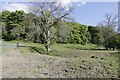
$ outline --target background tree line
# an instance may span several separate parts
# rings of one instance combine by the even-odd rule
[[[107,15],[105,16],[106,20],[105,23],[103,22],[98,26],[89,26],[77,23],[78,22],[70,22],[59,20],[54,27],[50,28],[50,32],[51,34],[49,35],[51,43],[50,42],[50,46],[52,43],[65,43],[80,44],[82,45],[90,43],[98,45],[103,46],[107,49],[110,48],[114,48],[112,49],[118,48],[116,49],[120,48],[120,34],[114,29],[115,25],[116,22],[114,22],[116,18],[111,15]],[[39,22],[39,19],[39,18],[44,16],[38,16],[32,13],[25,13],[24,11],[20,10],[21,11],[16,10],[15,12],[11,12],[6,10],[0,13],[1,14],[0,18],[3,20],[0,23],[0,27],[2,31],[2,36],[1,34],[2,39],[7,40],[5,41],[18,40],[25,40],[44,44],[46,40],[44,36],[42,28],[37,28],[35,27],[39,27],[40,23],[42,24],[44,24],[45,21],[43,20],[42,22],[42,20]],[[47,13],[46,16],[48,15],[52,16],[50,18],[51,20],[55,20],[56,19],[55,16],[48,12],[45,13]],[[66,24],[63,23],[66,22]],[[46,18],[48,18],[47,16]]]

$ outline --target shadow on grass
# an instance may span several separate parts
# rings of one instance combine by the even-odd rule
[[[79,50],[94,50],[98,51],[96,50],[103,51],[106,49],[94,48],[84,48],[72,47],[66,47],[66,48]]]
[[[96,49],[93,48],[89,49],[77,49],[80,50],[95,50],[98,51],[96,50],[103,51],[106,49]]]
[[[40,54],[45,54],[46,53],[45,49],[41,48],[42,47],[30,46],[17,46],[20,47],[26,48],[25,47],[29,48],[31,52],[36,52]]]
[[[46,53],[44,49],[43,48],[39,48],[34,46],[35,47],[30,47],[31,49],[41,54],[45,54]]]

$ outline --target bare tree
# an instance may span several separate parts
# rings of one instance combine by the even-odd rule
[[[115,30],[117,26],[117,22],[118,24],[117,20],[118,16],[117,15],[109,14],[105,14],[105,21],[104,21],[100,23],[99,22],[99,27],[100,25],[102,27],[102,31],[103,35],[105,42],[104,40],[104,45],[107,51],[108,47],[108,43],[111,36],[112,35],[114,35]]]
[[[36,15],[37,16],[33,18],[35,19],[33,19],[35,23],[34,24],[38,27],[35,27],[36,31],[35,29],[34,31],[40,33],[40,31],[43,35],[45,44],[45,48],[47,49],[47,53],[49,53],[50,49],[50,38],[51,40],[50,35],[50,29],[53,27],[57,26],[60,21],[65,21],[63,22],[67,21],[71,21],[72,19],[70,18],[70,14],[72,11],[72,7],[69,7],[69,9],[64,6],[61,5],[63,4],[56,2],[39,2],[35,3],[31,3],[29,9],[30,7],[30,12]],[[34,32],[33,33],[34,36]]]

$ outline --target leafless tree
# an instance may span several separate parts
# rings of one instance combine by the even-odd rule
[[[48,54],[50,50],[50,29],[53,27],[57,26],[60,21],[65,21],[63,22],[67,21],[71,21],[72,19],[70,17],[70,13],[72,12],[73,8],[71,7],[67,8],[64,6],[61,5],[63,4],[56,2],[37,2],[35,3],[31,3],[29,7],[31,13],[35,14],[37,16],[33,18],[34,22],[35,26],[36,25],[35,29],[37,30],[34,30],[35,32],[38,31],[36,32],[40,33],[40,30],[43,35],[45,43],[45,47],[47,51]],[[34,36],[34,32],[33,33]]]
[[[114,33],[118,23],[117,20],[118,16],[117,15],[109,14],[105,14],[104,18],[105,16],[105,21],[104,21],[100,23],[99,22],[99,26],[103,27],[102,28],[102,31],[105,42],[104,45],[106,49],[108,49],[107,45],[110,37],[112,36],[110,35],[115,35],[112,33]]]

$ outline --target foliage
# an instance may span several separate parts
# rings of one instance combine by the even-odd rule
[[[69,43],[69,41],[70,35],[69,35],[73,27],[72,22],[67,22],[67,24],[66,25],[62,24],[62,21],[61,23],[58,27],[56,35],[57,35],[57,42],[60,43]]]
[[[117,34],[115,41],[116,39],[116,46],[119,50],[120,48],[120,34]]]
[[[103,44],[104,40],[101,29],[97,26],[96,27],[92,26],[90,26],[89,25],[88,30],[91,35],[91,40],[90,40],[92,44],[96,44],[101,45]]]
[[[70,43],[84,44],[86,44],[88,42],[87,35],[86,36],[88,29],[89,28],[85,25],[82,25],[77,23],[73,23],[73,29],[70,34]]]
[[[113,37],[114,37],[115,32],[116,34],[115,29],[117,25],[117,15],[109,14],[105,14],[105,20],[101,23],[99,24],[101,27],[104,40],[104,46],[106,49],[107,51],[109,47],[109,43],[111,43],[110,39]]]
[[[44,10],[42,7],[43,11],[37,12],[42,14],[38,15],[33,12],[31,12],[27,14],[23,11],[20,11],[16,10],[15,12],[11,12],[6,10],[1,12],[0,14],[0,18],[2,18],[2,22],[0,22],[0,29],[2,33],[0,35],[0,38],[11,41],[12,40],[22,40],[20,39],[28,40],[34,42],[45,44],[46,47],[47,43],[49,39],[49,46],[50,46],[54,43],[70,43],[81,44],[83,45],[89,43],[95,44],[100,46],[103,45],[106,49],[111,48],[115,48],[119,49],[120,47],[120,34],[117,33],[114,29],[114,28],[116,24],[115,18],[116,20],[116,16],[112,18],[112,15],[106,15],[106,22],[102,23],[98,26],[88,26],[75,22],[71,22],[65,21],[64,17],[62,15],[56,16],[55,14],[48,10]],[[70,14],[69,10],[67,13],[65,10],[65,14],[66,16],[68,12]],[[111,17],[111,20],[109,20],[110,18],[108,17]],[[47,4],[50,5],[54,5],[52,4]],[[114,22],[113,24],[112,26],[112,22]],[[60,17],[59,19],[57,18]],[[48,34],[49,32],[49,36]],[[53,8],[54,10],[54,7]],[[61,18],[62,17],[64,18]],[[2,37],[1,35],[2,34]]]
[[[108,48],[113,48],[114,51],[115,48],[120,49],[120,35],[118,34],[115,35],[110,37],[108,43]]]
[[[101,27],[102,34],[104,39],[104,43],[103,44],[107,51],[108,48],[112,48],[110,46],[111,44],[111,46],[114,44],[114,39],[118,33],[115,31],[114,30],[112,27]],[[112,39],[113,41],[111,41]],[[113,47],[114,47],[115,46],[113,46]]]
[[[25,12],[24,11],[20,11],[16,10],[15,12],[3,11],[2,14],[2,19],[4,23],[5,21],[5,26],[3,32],[3,39],[8,40],[22,39],[26,37],[25,34],[26,36],[26,31],[25,33],[26,27],[29,23],[29,21]]]
[[[1,17],[3,22],[7,22],[7,18],[10,14],[10,11],[6,10],[4,11],[2,11],[2,17]]]

